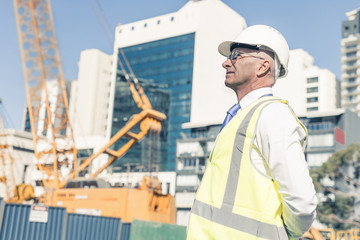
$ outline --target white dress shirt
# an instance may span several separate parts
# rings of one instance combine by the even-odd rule
[[[263,110],[258,121],[254,143],[256,147],[260,150],[260,154],[253,149],[251,155],[251,160],[255,168],[264,175],[274,180],[278,187],[278,191],[283,201],[282,208],[282,215],[286,229],[290,239],[298,239],[312,224],[316,214],[317,199],[315,195],[316,193],[311,179],[301,143],[306,135],[304,130],[297,121],[286,104],[278,102],[267,105]],[[249,93],[241,99],[239,103],[242,109],[246,107],[263,96],[272,93],[272,89],[269,87],[255,90]]]

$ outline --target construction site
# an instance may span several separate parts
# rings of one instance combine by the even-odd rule
[[[0,95],[0,239],[115,239],[119,240],[152,239],[185,240],[192,206],[227,110],[236,99],[223,83],[224,69],[220,66],[225,59],[216,51],[220,42],[233,38],[247,28],[246,19],[220,0],[185,0],[178,11],[111,27],[100,0],[91,0],[87,2],[103,31],[112,52],[107,53],[95,48],[85,48],[77,53],[77,79],[71,81],[65,74],[62,54],[68,50],[58,44],[61,33],[56,31],[58,17],[67,17],[54,14],[50,0],[13,0],[13,8],[5,11],[14,11],[21,69],[24,92],[17,92],[25,100],[18,107],[22,113],[21,127],[11,127],[7,98]],[[274,94],[290,101],[300,120],[308,129],[309,143],[304,151],[320,204],[315,222],[301,239],[328,240],[356,240],[360,239],[360,149],[360,125],[360,106],[356,99],[357,90],[350,89],[360,87],[360,30],[348,29],[360,20],[360,8],[342,14],[349,18],[343,21],[341,45],[342,61],[342,83],[330,70],[318,67],[310,53],[300,48],[290,49],[291,58],[288,79],[274,85]],[[236,32],[228,22],[239,22]],[[296,89],[289,90],[293,84]]]

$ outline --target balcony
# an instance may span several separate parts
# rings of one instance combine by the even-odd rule
[[[354,55],[347,56],[345,55],[344,57],[344,54],[341,58],[341,62],[342,66],[346,65],[346,62],[360,59],[360,55],[358,54]]]
[[[341,77],[342,79],[355,78],[359,78],[360,76],[358,73],[349,73],[351,74],[344,72],[342,72]],[[346,82],[341,82],[344,83],[346,84]]]
[[[350,61],[346,61],[348,62],[342,64],[342,70],[343,72],[359,68],[360,66],[360,64],[358,63],[356,63],[352,65],[346,64]]]
[[[202,156],[183,156],[177,157],[176,170],[177,174],[182,175],[200,174],[200,175],[204,174],[206,165],[206,162],[209,156],[210,155],[204,155]]]
[[[341,85],[341,90],[345,90],[346,88],[351,87],[359,86],[360,84],[360,83],[356,78],[352,77],[348,78],[345,78],[344,80],[344,77],[342,82]],[[353,79],[353,78],[356,80],[349,81],[349,79]]]

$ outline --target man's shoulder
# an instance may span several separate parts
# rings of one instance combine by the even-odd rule
[[[261,122],[270,123],[268,124],[275,125],[279,125],[283,124],[287,125],[287,123],[292,123],[296,122],[296,116],[294,112],[292,110],[289,104],[285,101],[278,101],[269,104],[263,109],[261,114],[260,117]]]
[[[300,139],[305,138],[306,133],[303,127],[302,127],[295,114],[291,109],[289,105],[285,103],[279,101],[267,105],[262,111],[259,117],[257,128],[257,133],[263,136],[273,136],[277,135],[278,137],[283,136],[290,136],[296,132]]]

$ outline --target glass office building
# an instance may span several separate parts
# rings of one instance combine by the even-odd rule
[[[168,131],[169,119],[162,122],[162,129],[160,134],[154,134],[150,132],[145,136],[143,140],[136,144],[121,158],[115,161],[112,166],[114,172],[137,171],[162,171],[167,168],[167,164],[166,160],[167,154]],[[141,109],[138,108],[133,98],[126,80],[122,71],[118,70],[116,78],[113,113],[112,124],[111,137],[115,135],[130,119],[133,115],[141,112]],[[168,116],[170,105],[170,96],[168,91],[160,89],[159,85],[155,84],[151,81],[146,81],[142,79],[139,79],[140,84],[152,105],[153,109],[157,110]],[[130,139],[123,137],[113,145],[112,149],[116,150],[123,146]],[[130,131],[136,134],[141,131],[139,124]]]
[[[166,156],[167,166],[167,170],[175,170],[176,146],[176,140],[180,138],[183,134],[188,134],[188,130],[180,128],[182,124],[190,121],[190,117],[192,90],[193,62],[194,58],[194,51],[195,33],[191,33],[168,38],[122,48],[136,76],[146,79],[151,79],[155,84],[159,84],[164,89],[169,90],[170,94],[170,110],[168,114],[162,106],[156,107],[152,101],[153,108],[166,114],[169,122],[168,129],[163,129],[168,135],[167,158]],[[119,50],[119,59],[124,62]],[[120,66],[117,67],[120,71]]]

